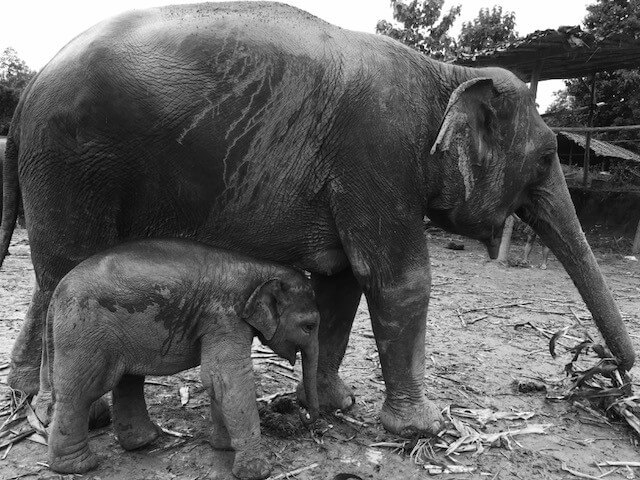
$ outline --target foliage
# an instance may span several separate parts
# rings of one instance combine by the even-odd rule
[[[391,0],[394,20],[401,25],[396,27],[391,21],[379,20],[376,29],[377,33],[389,36],[428,55],[441,60],[451,60],[461,53],[473,53],[488,47],[493,47],[503,42],[512,41],[518,38],[515,30],[515,15],[512,11],[503,14],[502,7],[495,5],[492,9],[484,8],[480,10],[477,18],[470,22],[463,23],[462,30],[457,41],[448,33],[461,11],[461,5],[454,6],[446,14],[442,15],[443,0]]]
[[[0,135],[7,135],[11,119],[14,111],[18,103],[21,93],[29,81],[35,74],[27,65],[23,60],[19,58],[15,49],[8,47],[0,55]]]
[[[480,9],[478,16],[471,22],[464,22],[458,39],[459,49],[466,53],[474,53],[487,48],[491,48],[506,42],[511,42],[517,39],[519,35],[514,31],[515,25],[515,12],[509,12],[503,14],[502,6],[494,6],[491,10],[484,8]]]
[[[379,20],[375,32],[389,36],[424,53],[439,59],[451,59],[456,51],[456,41],[447,33],[460,13],[461,7],[458,5],[451,8],[448,13],[442,15],[442,8],[445,0],[412,0],[407,3],[401,0],[390,0],[393,8],[393,18],[402,25],[398,27],[385,20]]]
[[[640,68],[598,73],[596,79],[595,109],[592,124],[600,126],[640,125]],[[588,6],[584,24],[586,29],[600,39],[620,34],[640,40],[640,0],[597,0],[596,3]],[[548,110],[547,123],[558,126],[584,125],[588,122],[589,104],[589,79],[571,79],[565,81],[566,89],[556,93],[554,101]],[[637,131],[609,132],[599,135],[597,137],[634,151],[640,151],[640,145],[637,141]]]
[[[6,87],[0,84],[0,135],[7,135],[13,113],[19,101],[19,94],[17,90]]]
[[[27,66],[26,62],[18,57],[17,52],[11,47],[7,47],[0,56],[0,85],[10,88],[19,90],[23,89],[35,73]]]

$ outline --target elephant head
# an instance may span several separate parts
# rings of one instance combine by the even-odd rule
[[[245,305],[241,317],[258,331],[260,339],[277,354],[294,365],[297,351],[302,352],[303,380],[309,415],[300,415],[305,423],[311,423],[317,419],[319,410],[317,387],[318,341],[318,331],[320,316],[316,307],[314,294],[312,288],[305,279],[269,279],[255,288]]]
[[[618,359],[621,368],[628,370],[634,364],[634,352],[618,309],[579,224],[560,165],[555,134],[548,127],[538,113],[533,96],[525,84],[507,71],[500,69],[477,70],[486,77],[470,79],[458,86],[450,97],[438,134],[425,166],[426,177],[431,184],[427,201],[427,211],[430,219],[448,229],[483,241],[487,246],[491,258],[496,258],[502,227],[507,216],[515,212],[534,229],[562,263],[580,292],[609,348]],[[446,172],[438,178],[437,171]]]

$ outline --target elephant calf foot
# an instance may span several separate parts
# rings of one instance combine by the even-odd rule
[[[88,446],[86,446],[78,451],[70,454],[62,455],[56,454],[55,450],[49,454],[49,466],[54,472],[67,474],[68,473],[80,474],[95,469],[99,464],[98,456],[91,452]]]
[[[242,480],[260,480],[268,477],[272,469],[271,463],[264,453],[256,452],[239,451],[236,454],[232,470],[233,475]]]
[[[444,420],[435,404],[428,400],[424,399],[415,403],[399,402],[392,402],[387,399],[384,403],[380,415],[381,422],[387,431],[405,437],[412,437],[418,434],[436,435],[441,431],[444,426]]]
[[[138,424],[123,424],[116,421],[114,423],[114,427],[118,441],[124,450],[133,450],[141,448],[155,441],[160,435],[161,431],[159,427],[150,421]]]
[[[334,409],[346,410],[352,407],[355,403],[355,396],[351,388],[344,383],[337,373],[331,374],[322,374],[318,371],[318,381],[317,379],[319,403],[320,407],[329,410],[336,410]],[[297,398],[301,404],[308,406],[302,381],[297,388]]]

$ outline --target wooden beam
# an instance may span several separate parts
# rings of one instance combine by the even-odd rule
[[[640,125],[629,125],[625,126],[619,126],[597,127],[556,127],[552,126],[548,128],[557,133],[562,132],[578,133],[595,132],[610,132],[619,131],[640,130]]]

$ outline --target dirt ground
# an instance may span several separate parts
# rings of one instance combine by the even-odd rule
[[[490,479],[550,479],[579,478],[569,470],[597,477],[613,468],[595,466],[604,461],[640,461],[638,441],[627,425],[618,420],[609,420],[564,401],[549,402],[544,391],[521,392],[517,383],[544,384],[549,390],[562,376],[567,353],[555,360],[548,353],[548,339],[529,325],[515,327],[526,322],[553,331],[571,325],[570,334],[580,338],[587,332],[597,338],[587,310],[562,266],[552,256],[547,271],[536,268],[540,261],[540,246],[534,248],[531,267],[505,267],[489,260],[482,245],[468,239],[462,252],[445,249],[450,237],[431,232],[433,283],[428,325],[425,383],[429,397],[441,407],[456,406],[500,412],[534,412],[529,420],[500,420],[475,429],[487,432],[513,431],[532,424],[547,424],[543,434],[523,434],[477,454],[472,452],[451,456],[458,464],[476,468],[472,473],[440,475],[449,478]],[[357,405],[346,413],[348,421],[327,412],[314,435],[300,426],[289,396],[279,397],[269,405],[261,401],[263,434],[274,455],[274,476],[309,467],[292,478],[329,480],[351,478],[337,474],[352,473],[363,479],[423,479],[430,474],[410,457],[411,446],[402,453],[388,447],[370,447],[377,442],[399,443],[403,441],[383,430],[377,416],[383,400],[384,387],[365,301],[359,308],[341,374],[355,390]],[[149,378],[146,390],[151,417],[174,434],[161,437],[155,444],[136,452],[125,452],[119,447],[109,426],[92,433],[91,446],[102,458],[101,467],[83,477],[89,479],[229,479],[233,453],[213,451],[207,442],[208,400],[200,384],[197,368],[176,376]],[[0,275],[0,394],[0,422],[6,420],[11,393],[6,384],[10,348],[17,335],[30,298],[32,274],[26,233],[21,229],[14,234],[11,252]],[[622,311],[636,348],[640,352],[640,262],[625,259],[622,255],[599,250],[595,253]],[[46,446],[26,440],[0,451],[0,478],[76,478],[54,474],[46,468]],[[300,364],[291,372],[257,348],[254,361],[259,397],[293,390],[300,375]],[[640,471],[620,467],[605,478],[636,478]],[[180,387],[188,387],[190,399],[185,406],[181,405]],[[514,306],[465,312],[470,309],[510,304]],[[515,244],[511,255],[520,256],[523,244]],[[447,463],[442,450],[435,449],[435,457]],[[582,320],[580,327],[572,311]]]

